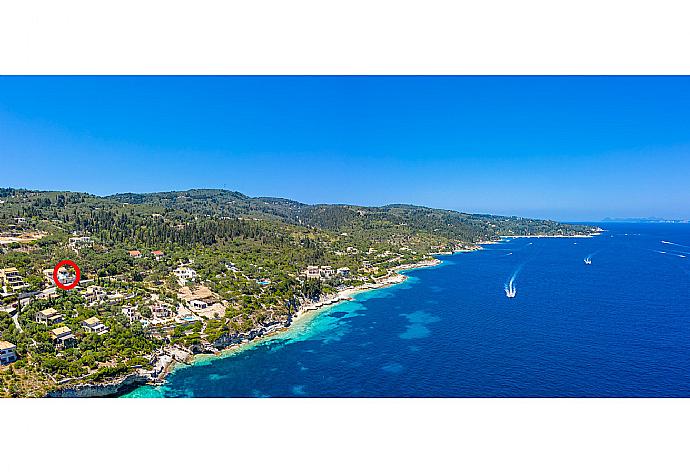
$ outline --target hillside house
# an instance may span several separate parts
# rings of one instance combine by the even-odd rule
[[[193,281],[196,279],[197,275],[196,271],[189,267],[179,267],[173,271],[174,275],[178,278],[178,282],[183,285],[188,281]]]
[[[321,266],[320,271],[320,276],[323,278],[330,278],[334,276],[335,274],[335,270],[330,266]]]
[[[16,349],[16,345],[7,341],[0,340],[0,365],[6,365],[16,361],[17,359]]]
[[[137,321],[141,319],[141,316],[138,311],[136,306],[124,306],[122,309],[122,314],[127,317],[127,319],[131,322]]]
[[[51,338],[57,349],[71,348],[76,346],[76,339],[69,327],[64,326],[51,330]]]
[[[173,314],[172,309],[166,304],[161,303],[150,306],[151,314],[156,318],[162,319],[166,319],[170,318]]]
[[[201,300],[191,300],[189,303],[190,308],[194,310],[202,310],[207,308],[209,305],[205,302]]]
[[[85,330],[85,331],[98,334],[99,335],[105,334],[108,330],[106,326],[96,317],[91,317],[81,322]]]
[[[57,274],[57,278],[60,283],[65,285],[69,285],[73,283],[76,279],[76,274],[70,272],[64,266],[59,268]]]
[[[15,267],[8,267],[10,268],[0,269],[0,284],[5,287],[5,292],[15,292],[23,289],[28,287],[29,285],[24,282],[18,271]]]
[[[305,272],[306,277],[309,279],[318,279],[321,277],[320,272],[320,270],[318,266],[308,266]]]
[[[55,325],[63,321],[63,315],[58,313],[54,308],[49,308],[40,311],[35,314],[35,321],[38,323],[44,324],[47,326]]]
[[[86,299],[87,303],[98,303],[104,301],[107,297],[107,291],[102,287],[95,285],[89,285],[83,295],[85,299]]]
[[[81,248],[88,247],[93,247],[93,243],[92,239],[88,236],[83,236],[81,237],[75,237],[69,238],[68,243],[68,247],[73,250],[77,251]]]

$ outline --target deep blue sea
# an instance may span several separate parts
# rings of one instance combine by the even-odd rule
[[[443,265],[410,271],[408,282],[355,296],[355,301],[339,304],[289,331],[228,356],[200,362],[174,371],[163,386],[138,388],[127,397],[302,397],[645,397],[690,396],[690,225],[678,224],[601,224],[607,231],[593,239],[518,238],[487,246],[484,250],[441,257]],[[515,273],[516,298],[507,298],[503,287]],[[592,264],[583,263],[589,254]]]

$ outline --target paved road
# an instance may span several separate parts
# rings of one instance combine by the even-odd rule
[[[17,329],[20,333],[23,333],[23,330],[20,325],[18,319],[18,312],[11,317]]]

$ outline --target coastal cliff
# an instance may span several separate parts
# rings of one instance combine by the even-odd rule
[[[122,395],[140,386],[145,384],[151,379],[150,375],[145,375],[141,373],[133,373],[120,378],[104,383],[86,383],[57,389],[50,392],[45,396],[49,398],[78,398],[101,397],[113,397]]]

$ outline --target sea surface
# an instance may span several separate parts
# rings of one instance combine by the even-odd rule
[[[595,238],[517,238],[486,246],[484,250],[441,257],[443,265],[408,272],[409,279],[400,285],[356,295],[355,301],[338,304],[289,331],[225,357],[204,360],[175,370],[163,386],[138,388],[127,397],[574,397],[690,397],[690,224],[628,224],[599,225],[608,230]],[[515,275],[516,297],[508,299],[503,287]],[[591,266],[583,262],[590,255]]]

